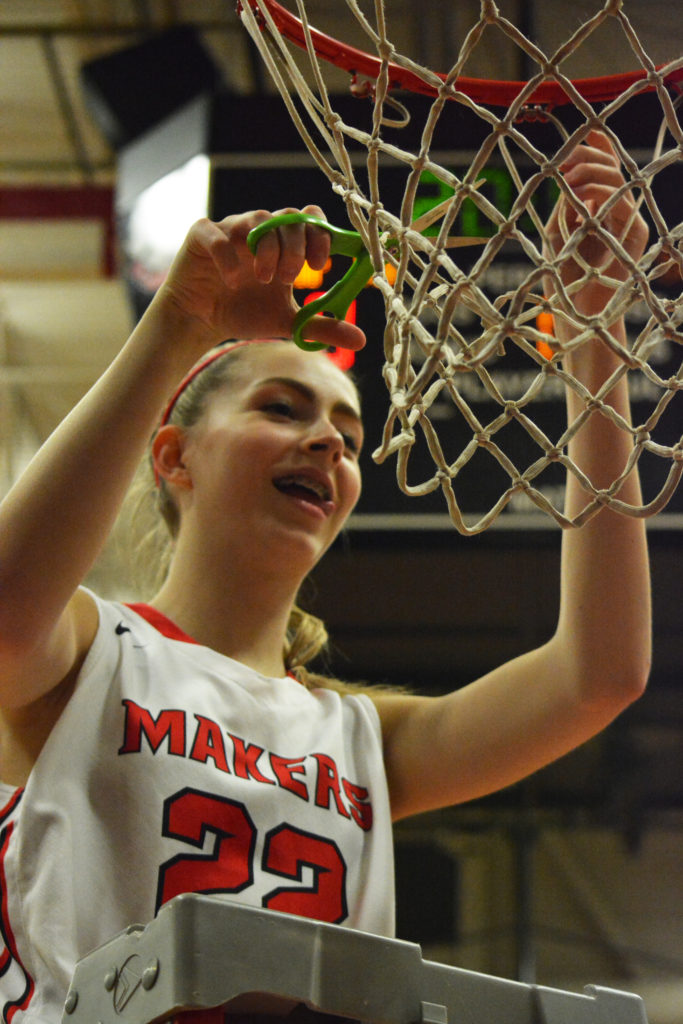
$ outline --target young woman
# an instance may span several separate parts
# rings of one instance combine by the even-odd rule
[[[360,494],[361,415],[355,385],[322,354],[303,353],[287,342],[262,340],[289,336],[295,310],[291,286],[304,259],[320,268],[328,255],[327,233],[301,225],[264,236],[253,258],[246,247],[247,232],[269,215],[262,211],[195,225],[150,308],[113,364],[42,449],[2,505],[0,522],[0,727],[3,792],[0,868],[3,886],[0,988],[5,1020],[56,1022],[75,961],[133,921],[149,921],[161,904],[184,890],[220,892],[245,902],[389,935],[394,927],[390,820],[481,796],[524,777],[594,735],[643,691],[649,667],[648,567],[643,523],[604,510],[582,529],[563,537],[561,611],[553,639],[446,697],[354,692],[307,673],[304,665],[320,646],[319,630],[295,605],[299,585],[337,536]],[[170,565],[150,605],[125,606],[101,600],[81,586],[110,530],[152,432],[151,456],[161,509],[174,540]],[[623,183],[618,162],[604,137],[594,132],[563,166],[566,182],[591,212]],[[593,415],[572,442],[572,457],[597,483],[609,483],[627,462],[630,440],[602,416]],[[605,344],[593,340],[566,356],[572,372],[594,393],[613,370],[617,359]],[[627,195],[612,210],[610,228],[635,258],[642,252],[648,233]],[[330,345],[360,348],[365,340],[357,327],[320,318],[310,335]],[[598,242],[588,241],[582,255],[617,279],[626,272]],[[573,298],[588,313],[601,311],[611,293],[594,281]],[[578,218],[564,199],[548,227],[557,247]],[[581,486],[570,474],[566,498],[570,514],[582,504]],[[609,395],[614,408],[627,417],[628,398],[622,382]],[[638,501],[638,482],[633,472],[620,491],[624,501]],[[231,346],[202,362],[225,337],[251,342]],[[564,285],[577,275],[570,260],[563,268]],[[568,393],[569,414],[577,414],[577,398]]]

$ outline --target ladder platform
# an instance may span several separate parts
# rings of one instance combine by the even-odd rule
[[[241,905],[223,896],[187,893],[173,898],[146,927],[135,924],[78,962],[65,1005],[63,1024],[151,1024],[178,1019],[178,1024],[222,1024],[223,1015],[289,1018],[295,1022],[316,1019],[319,1024],[340,1024],[320,1017],[373,1024],[648,1024],[644,1004],[638,995],[592,985],[577,993],[514,981],[423,960],[421,946],[276,912]]]

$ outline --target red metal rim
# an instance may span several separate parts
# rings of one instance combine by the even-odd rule
[[[379,58],[342,42],[311,27],[310,34],[317,55],[326,61],[351,73],[375,80],[379,75],[383,64]],[[612,100],[636,83],[643,81],[642,91],[653,91],[657,85],[646,70],[641,70],[615,75],[574,80],[573,85],[583,98],[592,103]],[[521,81],[501,81],[462,77],[457,79],[457,90],[479,103],[494,106],[509,107],[529,83]],[[299,47],[306,49],[306,38],[301,20],[275,0],[246,0],[258,15],[260,7],[266,7],[281,35]],[[431,96],[438,95],[438,87],[432,86],[418,75],[391,62],[389,68],[391,88],[399,88]],[[564,89],[556,80],[540,84],[526,100],[526,105],[550,108],[573,102]],[[665,74],[666,85],[683,90],[683,66]],[[438,74],[438,78],[445,81],[446,75]]]

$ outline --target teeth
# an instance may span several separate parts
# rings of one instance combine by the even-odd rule
[[[276,481],[276,486],[281,487],[298,486],[310,491],[323,501],[328,501],[330,497],[328,489],[323,483],[306,476],[301,475],[294,475],[281,478]]]

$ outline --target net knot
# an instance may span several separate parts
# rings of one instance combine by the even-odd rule
[[[335,129],[340,131],[343,127],[343,120],[341,116],[334,111],[331,110],[326,112],[326,122],[329,128],[334,131]]]
[[[499,11],[494,0],[481,0],[481,17],[483,21],[490,24],[496,22],[500,16]]]
[[[557,63],[547,59],[539,61],[539,69],[547,79],[555,81],[560,73],[560,69]]]
[[[583,237],[596,233],[597,229],[601,226],[601,221],[597,218],[593,216],[589,216],[584,219],[579,229]],[[592,271],[595,271],[595,268],[591,268]]]
[[[380,39],[377,44],[377,51],[380,58],[383,62],[391,62],[396,56],[396,50],[393,44],[386,39]]]
[[[516,218],[509,218],[502,222],[498,227],[497,233],[502,236],[511,237],[516,231],[517,227]],[[507,320],[506,325],[507,327]]]
[[[642,173],[638,173],[630,175],[629,186],[637,188],[643,189],[647,187],[647,181]]]
[[[610,15],[614,16],[618,15],[621,11],[623,6],[623,0],[609,0],[605,7],[606,12]]]

